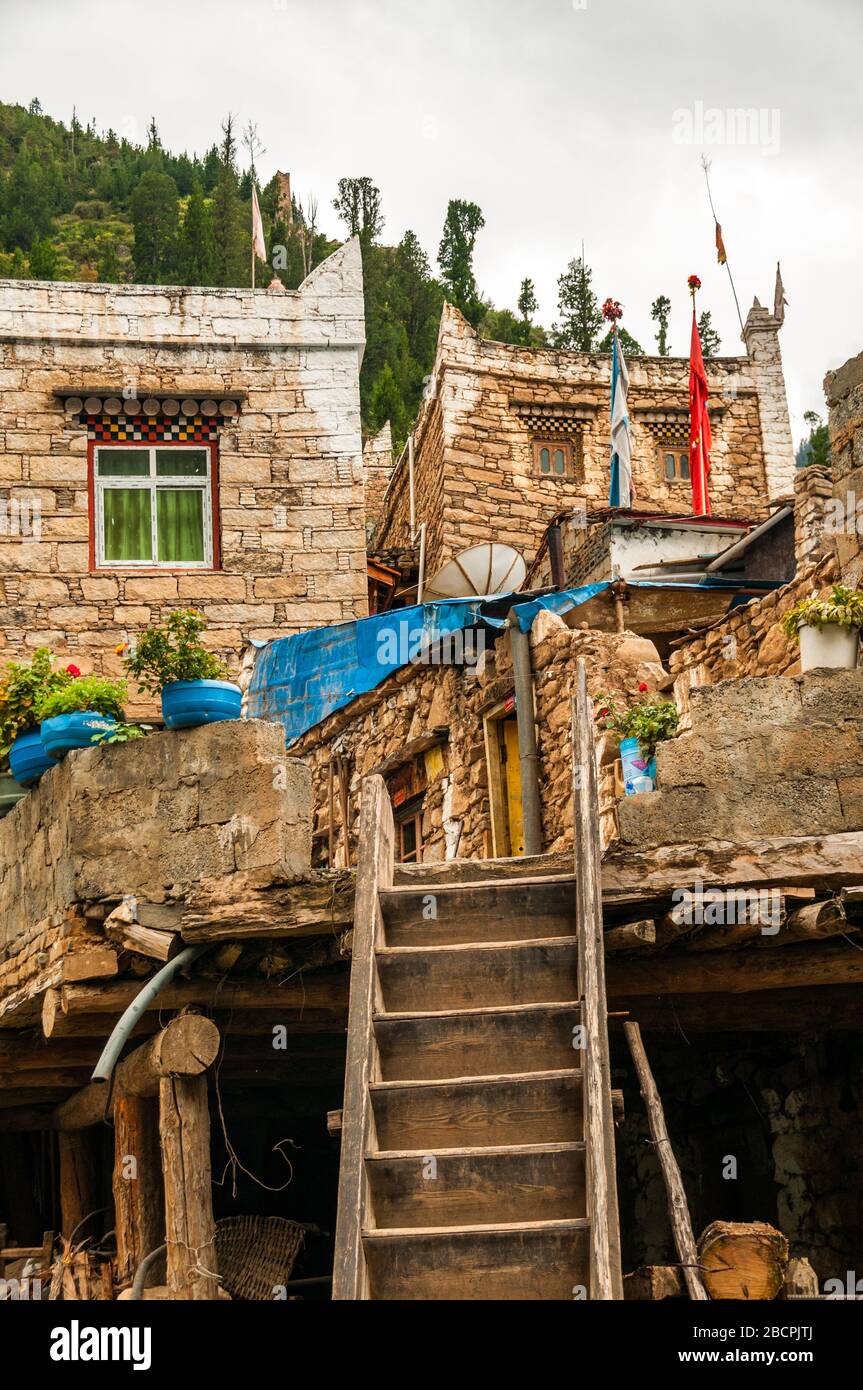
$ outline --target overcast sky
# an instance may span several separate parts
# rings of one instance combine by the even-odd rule
[[[499,306],[514,307],[522,277],[535,279],[545,325],[556,316],[556,278],[583,242],[599,299],[611,294],[625,305],[624,324],[648,351],[654,348],[650,303],[661,292],[672,299],[671,347],[676,354],[688,352],[687,275],[696,271],[704,283],[699,307],[710,308],[728,354],[740,348],[737,318],[726,271],[717,265],[700,156],[711,155],[713,193],[744,317],[754,295],[772,308],[776,260],[780,258],[789,306],[781,338],[795,437],[802,435],[804,409],[823,410],[822,377],[863,347],[860,53],[863,36],[862,0],[343,0],[0,0],[0,95],[8,102],[39,98],[48,113],[68,121],[74,103],[81,118],[141,141],[153,113],[166,148],[201,152],[216,139],[225,110],[256,121],[267,151],[258,165],[265,181],[276,167],[290,171],[298,196],[317,195],[324,229],[336,236],[342,231],[330,206],[339,176],[369,174],[382,189],[386,240],[395,242],[411,226],[435,262],[447,200],[457,196],[478,202],[486,218],[476,257],[479,286]],[[738,111],[755,111],[741,144]]]

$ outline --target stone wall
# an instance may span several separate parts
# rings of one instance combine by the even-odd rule
[[[388,420],[377,434],[366,440],[363,449],[364,495],[366,530],[368,537],[372,535],[382,508],[383,499],[392,474],[393,464],[393,443],[390,423]]]
[[[553,516],[579,504],[604,505],[608,490],[610,356],[525,348],[482,340],[452,305],[444,307],[431,390],[416,425],[417,520],[429,524],[428,562],[431,573],[464,547],[490,539],[514,545],[530,563]],[[747,322],[747,356],[714,359],[708,363],[714,441],[711,474],[711,495],[715,515],[754,520],[764,515],[767,501],[790,490],[794,459],[775,320],[754,305]],[[692,505],[689,482],[667,482],[656,453],[661,443],[688,450],[688,359],[632,357],[629,402],[634,438],[634,481],[639,503],[665,512],[688,513]],[[543,437],[570,441],[574,458],[572,477],[542,477],[534,467],[532,441]],[[406,543],[404,501],[396,485],[407,466],[402,459],[375,539],[380,548]]]
[[[710,840],[745,843],[758,838],[839,833],[863,829],[863,672],[817,671],[790,678],[783,676],[728,680],[690,691],[690,730],[660,745],[657,751],[657,791],[623,799],[619,807],[620,839],[641,849]]]
[[[495,648],[484,653],[474,675],[452,667],[407,666],[381,686],[323,721],[291,746],[291,754],[305,759],[311,766],[319,857],[325,853],[329,803],[328,770],[331,755],[348,759],[349,777],[351,858],[355,860],[359,789],[362,778],[374,771],[390,772],[411,756],[423,757],[431,741],[442,746],[443,759],[429,758],[422,827],[425,861],[492,857],[493,849],[483,715],[513,693],[512,663],[507,639],[499,639]],[[536,618],[531,634],[539,749],[544,851],[563,851],[572,845],[571,697],[574,691],[576,658],[585,657],[590,691],[633,692],[642,680],[654,688],[664,675],[654,644],[632,633],[610,634],[568,628],[559,617],[543,612]],[[615,835],[614,809],[619,788],[615,778],[616,738],[600,734],[597,748],[606,841]],[[344,837],[336,792],[336,863],[345,864]]]
[[[187,731],[151,733],[146,741],[73,752],[48,772],[0,823],[0,951],[15,947],[20,938],[48,922],[55,925],[70,905],[80,901],[119,900],[130,894],[152,904],[180,897],[200,878],[242,873],[302,875],[310,866],[310,784],[308,770],[294,758],[286,758],[282,727],[260,721],[228,721]]]
[[[296,293],[0,281],[0,633],[0,662],[46,643],[85,672],[118,672],[117,644],[180,605],[201,608],[209,621],[208,643],[234,664],[243,642],[361,616],[367,612],[362,449],[360,431],[358,370],[365,337],[359,245],[353,240],[316,268]],[[221,566],[213,570],[94,569],[90,556],[88,437],[99,426],[65,411],[60,392],[95,398],[238,397],[238,413],[218,428],[218,520]],[[34,508],[40,513],[37,528],[28,523]]]
[[[674,679],[674,694],[686,724],[691,689],[707,684],[746,676],[794,674],[800,671],[798,643],[789,639],[781,628],[781,616],[813,593],[827,594],[840,575],[835,535],[825,527],[826,511],[833,489],[829,470],[813,467],[799,470],[795,478],[794,520],[797,572],[792,582],[732,610],[730,614],[671,653],[669,667]]]
[[[827,374],[824,384],[829,410],[829,422],[834,493],[844,512],[844,525],[839,527],[835,540],[837,553],[844,577],[850,584],[863,585],[863,550],[860,543],[863,530],[863,352],[835,371]]]

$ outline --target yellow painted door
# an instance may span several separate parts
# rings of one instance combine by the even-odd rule
[[[520,856],[524,854],[524,836],[517,720],[513,717],[503,720],[503,739],[505,754],[506,792],[508,826],[511,856]]]

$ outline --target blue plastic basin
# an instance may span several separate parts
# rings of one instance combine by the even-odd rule
[[[170,729],[193,727],[213,722],[239,719],[241,715],[242,692],[236,684],[222,680],[175,681],[164,687],[161,694],[162,712],[166,727]]]
[[[40,730],[36,729],[19,736],[11,746],[9,754],[9,765],[13,777],[21,786],[29,786],[37,782],[46,771],[54,765],[55,760],[47,754],[42,745]]]
[[[116,725],[116,720],[93,711],[84,711],[60,715],[43,721],[41,728],[41,738],[44,751],[52,758],[59,759],[69,751],[90,746],[97,735],[112,730]]]

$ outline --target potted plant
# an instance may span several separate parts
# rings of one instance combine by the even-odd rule
[[[840,584],[832,585],[830,598],[823,599],[813,596],[803,601],[783,616],[782,625],[786,635],[800,642],[801,668],[804,673],[818,668],[853,669],[857,666],[860,630],[863,625],[863,593]]]
[[[134,648],[127,647],[124,662],[127,671],[148,694],[161,694],[162,714],[167,728],[174,729],[240,718],[242,694],[239,686],[225,679],[227,672],[224,663],[201,644],[200,635],[207,625],[203,615],[193,610],[176,610],[169,615],[163,627],[149,628],[138,638]]]
[[[53,668],[51,653],[47,646],[36,649],[30,662],[9,662],[0,681],[0,757],[8,757],[11,779],[21,788],[33,785],[53,764],[54,760],[43,749],[40,736],[38,707],[44,697],[70,683],[77,668],[73,666],[59,672]],[[13,794],[14,788],[10,785],[5,795]]]
[[[616,732],[620,740],[620,752],[626,796],[655,789],[656,775],[655,753],[658,743],[674,736],[677,730],[679,715],[675,702],[666,699],[650,696],[648,686],[642,682],[638,687],[636,702],[620,708],[613,697],[601,693],[595,697],[599,707],[595,715],[605,728]]]
[[[58,759],[71,750],[90,746],[99,736],[112,731],[123,716],[123,703],[126,693],[126,681],[93,675],[74,678],[67,684],[44,696],[39,703],[38,712],[41,719],[41,736],[43,747],[50,757]]]

